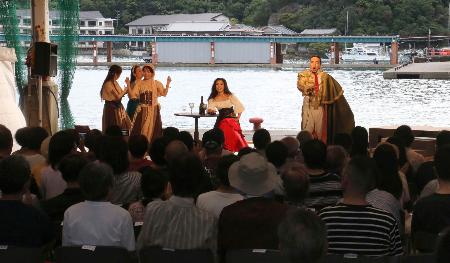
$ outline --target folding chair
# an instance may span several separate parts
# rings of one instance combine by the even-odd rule
[[[60,247],[56,249],[56,263],[77,263],[81,262],[86,263],[130,263],[131,259],[130,252],[123,247],[101,246],[96,246],[85,245],[81,246],[74,246]]]
[[[139,251],[139,261],[142,263],[214,263],[214,257],[211,250],[207,249],[174,249],[155,247],[146,247]]]
[[[42,252],[41,248],[30,248],[18,247],[6,245],[0,245],[0,262],[4,262],[25,263],[39,263],[43,262],[43,259]]]
[[[231,250],[227,251],[226,256],[226,263],[274,263],[272,262],[281,263],[290,263],[289,259],[281,254],[279,250],[263,249],[238,249],[236,250]]]

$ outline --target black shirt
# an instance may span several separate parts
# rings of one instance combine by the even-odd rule
[[[66,209],[75,204],[84,201],[85,199],[81,192],[80,188],[66,188],[63,193],[55,197],[42,202],[41,207],[46,214],[54,221],[63,221],[64,217],[64,213]]]
[[[450,194],[438,194],[436,193],[432,195],[418,200],[413,210],[412,224],[411,229],[413,233],[419,231],[438,234],[438,233],[448,226],[450,226]]]

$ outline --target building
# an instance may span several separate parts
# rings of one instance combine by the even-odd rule
[[[306,29],[301,32],[300,35],[312,36],[329,35],[340,35],[340,33],[338,29],[336,28],[332,28],[328,29]]]
[[[264,26],[259,28],[263,33],[265,35],[298,35],[298,33],[282,25],[272,25],[268,26]]]

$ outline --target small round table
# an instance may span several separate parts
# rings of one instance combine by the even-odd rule
[[[198,142],[199,140],[198,121],[199,118],[210,117],[216,117],[219,115],[215,114],[207,114],[201,115],[197,113],[176,113],[173,115],[183,117],[191,117],[195,119],[195,124],[194,137],[194,141]]]

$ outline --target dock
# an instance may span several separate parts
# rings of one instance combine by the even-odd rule
[[[398,66],[384,72],[383,75],[384,79],[435,79],[450,80],[450,62],[427,62],[425,63],[415,63],[409,64],[405,66]]]

